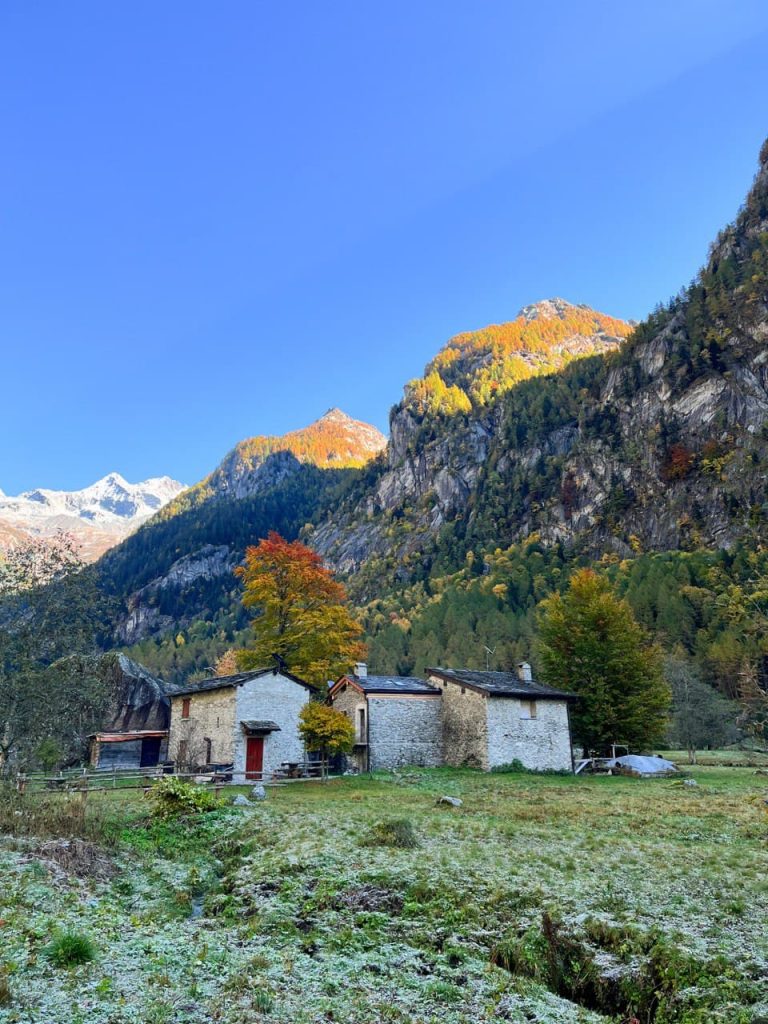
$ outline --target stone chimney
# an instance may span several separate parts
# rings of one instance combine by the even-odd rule
[[[532,682],[532,672],[530,664],[526,662],[522,662],[517,665],[517,672],[519,679],[523,682]]]
[[[367,664],[362,662],[355,663],[354,674],[359,678],[367,678],[368,673],[367,668]]]

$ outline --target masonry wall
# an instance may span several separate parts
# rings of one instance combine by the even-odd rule
[[[368,770],[367,730],[361,730],[359,711],[364,710],[367,718],[368,712],[368,706],[365,694],[353,686],[347,684],[343,689],[339,689],[332,698],[333,707],[346,715],[355,726],[355,736],[356,744],[351,753],[347,755],[348,761],[353,767],[362,772]]]
[[[190,715],[188,719],[182,718],[183,696],[171,696],[171,717],[168,747],[168,758],[173,761],[179,761],[179,745],[182,740],[187,742],[187,760],[196,765],[204,765],[207,760],[205,739],[211,739],[210,763],[226,764],[232,762],[234,753],[235,709],[235,687],[226,687],[221,689],[204,691],[187,696],[190,700]]]
[[[430,677],[429,681],[442,690],[442,751],[443,763],[455,766],[467,765],[488,769],[488,733],[487,698],[473,689],[435,677]]]
[[[368,732],[370,770],[389,770],[410,765],[427,766],[442,765],[441,718],[442,703],[439,695],[405,695],[391,696],[368,694],[369,719]]]
[[[270,720],[280,726],[280,731],[270,733],[264,736],[263,772],[267,775],[273,772],[285,761],[303,761],[307,756],[298,732],[299,714],[304,705],[310,700],[310,691],[281,674],[268,673],[257,677],[236,688],[233,759],[236,772],[244,772],[246,757],[246,735],[240,723],[249,720]]]
[[[572,759],[567,705],[565,701],[541,700],[535,702],[535,718],[522,718],[523,707],[529,703],[512,698],[490,697],[487,701],[488,733],[488,768],[509,763],[515,759],[520,760],[526,768],[541,770],[572,770]]]

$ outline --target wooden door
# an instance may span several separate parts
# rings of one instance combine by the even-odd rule
[[[264,738],[261,737],[247,736],[246,757],[246,777],[250,779],[261,779],[263,766],[263,760]]]

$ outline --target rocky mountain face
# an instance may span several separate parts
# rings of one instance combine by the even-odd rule
[[[594,336],[581,329],[573,338],[548,335],[536,352],[520,347],[511,354],[496,341],[501,327],[452,340],[392,413],[390,446],[379,472],[311,535],[314,546],[351,579],[357,598],[371,597],[386,579],[393,585],[429,575],[435,565],[456,567],[468,551],[502,547],[535,533],[543,540],[596,553],[731,546],[735,540],[766,529],[768,451],[768,145],[752,190],[736,221],[720,235],[703,270],[691,286],[633,330],[599,325],[599,314],[576,307],[594,323]],[[525,309],[513,324],[521,338],[532,323],[560,326],[573,308],[555,300]],[[558,372],[509,380],[510,360],[532,366],[549,345],[568,364]]]
[[[560,370],[579,359],[616,351],[632,330],[632,324],[555,297],[525,307],[512,322],[454,336],[427,367],[423,377],[406,385],[404,399],[392,410],[390,442],[381,469],[366,491],[352,492],[343,515],[317,527],[311,542],[343,572],[354,573],[370,560],[392,557],[392,564],[399,561],[398,577],[406,579],[410,561],[445,529],[463,528],[488,464],[503,441],[506,410],[505,398],[527,381]]]
[[[168,477],[152,478],[137,484],[128,483],[120,474],[112,473],[90,486],[78,491],[59,491],[40,488],[11,497],[0,492],[0,546],[9,546],[29,536],[47,536],[63,529],[78,538],[84,558],[91,561],[125,537],[183,491],[185,486]]]

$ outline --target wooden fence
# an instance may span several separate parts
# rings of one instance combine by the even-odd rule
[[[259,784],[274,786],[303,781],[324,781],[329,778],[328,763],[323,761],[292,764],[270,774],[262,772],[250,773],[225,770],[169,772],[160,766],[148,768],[69,769],[53,773],[38,772],[18,773],[14,778],[16,789],[23,794],[79,793],[85,797],[90,792],[115,792],[136,789],[148,790],[166,775],[213,788],[217,792],[228,786],[243,786]]]

